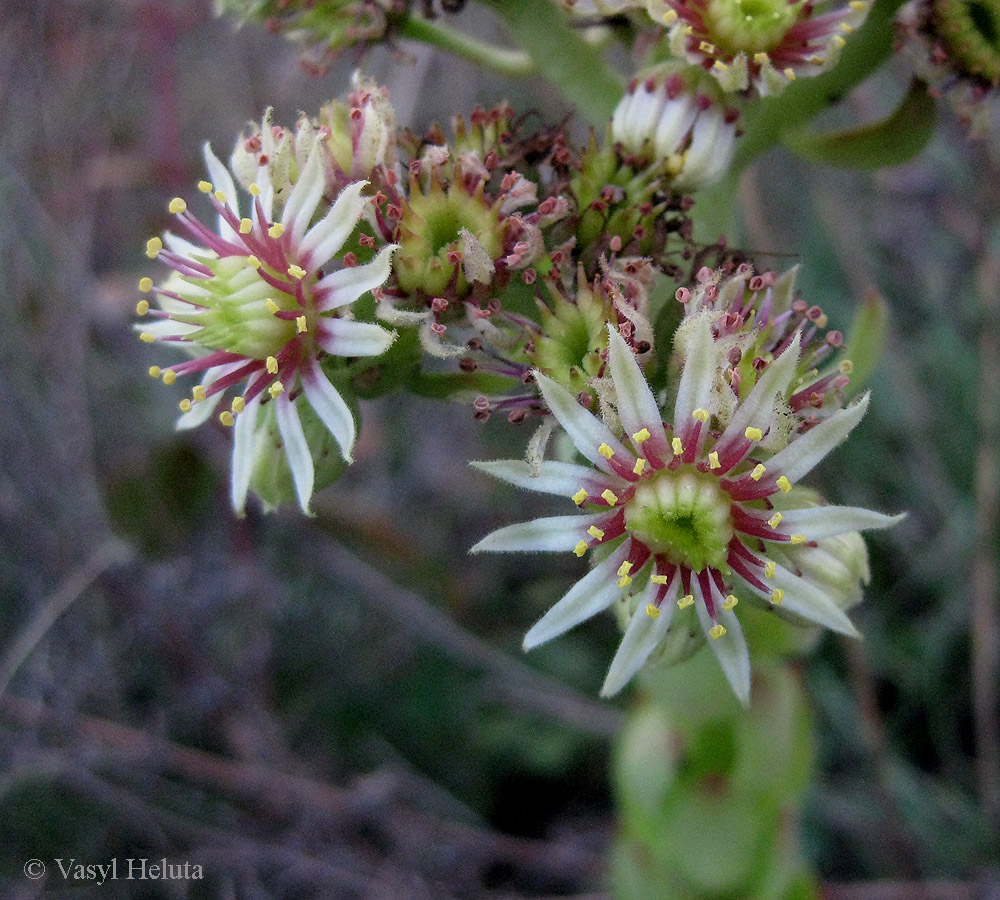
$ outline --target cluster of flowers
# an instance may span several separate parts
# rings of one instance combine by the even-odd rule
[[[735,115],[723,106],[717,86],[666,65],[630,87],[610,126],[610,140],[578,150],[558,131],[525,135],[505,105],[455,122],[451,141],[437,129],[420,137],[399,128],[385,89],[359,79],[345,102],[332,102],[291,129],[273,125],[270,113],[240,138],[227,167],[206,147],[208,175],[198,187],[216,217],[213,229],[176,197],[169,206],[179,229],[149,240],[146,253],[171,269],[163,281],[140,280],[141,340],[175,344],[189,355],[182,361],[149,373],[167,384],[190,374],[200,381],[180,403],[182,429],[212,418],[233,429],[232,504],[241,514],[251,489],[270,507],[293,496],[306,513],[314,491],[338,477],[353,456],[359,400],[418,379],[424,355],[458,360],[454,392],[489,383],[493,395],[475,401],[480,418],[502,408],[513,423],[535,415],[541,423],[525,461],[476,463],[482,470],[521,487],[567,496],[581,512],[502,528],[472,549],[593,552],[594,568],[527,633],[526,648],[548,640],[608,606],[618,608],[626,630],[603,690],[615,694],[651,656],[685,653],[707,638],[739,698],[749,698],[749,656],[734,606],[756,602],[791,618],[854,633],[844,610],[858,601],[868,562],[858,531],[892,524],[895,519],[862,509],[828,506],[798,482],[861,421],[868,399],[844,406],[850,371],[838,332],[826,330],[826,315],[795,298],[794,274],[755,273],[749,264],[699,271],[691,286],[678,288],[670,402],[656,398],[643,370],[655,353],[651,289],[692,256],[685,192],[722,176],[736,140]],[[544,459],[545,438],[558,424],[586,462]]]

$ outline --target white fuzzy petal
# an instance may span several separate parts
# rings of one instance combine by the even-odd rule
[[[326,276],[317,283],[313,292],[322,299],[315,304],[319,311],[326,312],[352,303],[366,293],[383,284],[391,273],[391,256],[397,245],[390,245],[382,249],[373,260],[365,265],[341,269]]]
[[[600,692],[602,697],[610,697],[618,693],[644,665],[653,651],[666,635],[673,617],[680,579],[675,577],[667,590],[659,609],[660,613],[654,618],[645,613],[646,607],[653,603],[661,586],[650,581],[642,596],[638,598],[636,609],[612,662]]]
[[[314,476],[314,469],[310,451],[305,437],[300,419],[294,403],[286,392],[279,395],[276,401],[276,419],[301,509],[304,513],[309,514],[309,502],[313,492]]]
[[[845,440],[867,411],[870,396],[867,392],[852,406],[841,410],[804,434],[793,439],[788,446],[770,459],[767,465],[769,470],[782,474],[793,483],[805,475],[837,446]]]
[[[500,528],[486,536],[471,548],[470,552],[547,551],[552,552],[573,550],[581,540],[587,540],[587,529],[601,517],[590,515],[572,515],[541,518]]]
[[[231,483],[231,501],[235,512],[239,515],[243,516],[256,453],[256,426],[260,401],[259,396],[248,402],[242,413],[237,415],[234,430]]]
[[[536,371],[535,377],[547,405],[582,455],[603,471],[613,475],[613,470],[605,457],[598,452],[598,448],[602,443],[607,445],[624,460],[629,461],[635,459],[612,434],[604,424],[580,405],[574,396],[559,384]]]
[[[537,492],[567,497],[571,497],[582,487],[592,495],[600,494],[604,489],[611,487],[611,481],[604,482],[592,468],[556,461],[543,461],[537,471],[525,461],[519,460],[473,461],[469,465],[490,475],[513,485]]]
[[[626,542],[573,586],[526,634],[523,644],[525,650],[529,650],[560,635],[611,605],[622,592],[617,583],[617,570],[627,557],[632,542]]]
[[[784,395],[795,372],[799,357],[800,347],[800,335],[797,331],[792,342],[781,355],[771,362],[744,401],[740,403],[733,417],[719,441],[723,445],[741,438],[748,426],[752,426],[766,429],[771,420],[776,394]]]
[[[674,427],[678,428],[689,422],[694,409],[711,407],[711,391],[718,370],[719,356],[714,344],[709,317],[704,315],[695,325],[689,337],[674,413]]]
[[[390,347],[395,337],[395,332],[389,332],[377,324],[338,319],[323,318],[317,327],[317,340],[321,347],[330,354],[345,357],[365,357],[381,355]]]
[[[693,130],[691,143],[685,154],[683,168],[674,182],[674,187],[692,189],[707,184],[706,173],[717,167],[716,156],[720,151],[724,151],[727,145],[721,138],[724,130],[728,130],[729,126],[725,126],[723,110],[713,107],[702,112],[695,123]]]
[[[609,366],[616,393],[618,413],[626,434],[634,434],[645,427],[655,436],[663,440],[662,418],[655,399],[633,353],[615,328],[609,324]]]
[[[666,104],[655,133],[654,142],[657,158],[666,159],[678,150],[695,121],[698,113],[698,108],[695,98],[688,94],[683,94]]]
[[[356,425],[350,409],[340,394],[327,378],[318,362],[314,358],[300,375],[306,399],[338,443],[343,457],[347,463],[353,462],[352,454],[356,435]]]
[[[809,540],[817,540],[847,533],[871,529],[887,528],[896,525],[905,517],[905,513],[893,516],[880,513],[862,508],[841,506],[818,506],[809,508],[791,510],[783,513],[782,530],[805,534]]]
[[[207,168],[214,189],[222,191],[230,208],[239,218],[239,199],[235,185],[228,169],[215,155],[210,144],[205,143],[203,150]],[[241,243],[240,237],[223,217],[218,216],[218,232],[223,238]]]
[[[709,631],[715,625],[708,613],[698,579],[692,579],[692,590],[696,599],[695,604],[699,620],[707,640],[734,692],[744,707],[749,703],[750,689],[750,665],[749,654],[744,634],[736,614],[731,610],[725,610],[716,600],[715,609],[717,620],[726,630],[720,638],[713,638]]]
[[[178,419],[175,427],[178,431],[196,428],[208,420],[218,405],[225,392],[221,391],[204,400],[192,403],[190,412],[182,414]],[[201,380],[201,385],[207,388],[219,378],[240,367],[243,363],[232,363],[227,365],[213,367],[205,371]]]
[[[776,565],[774,577],[767,579],[769,586],[785,591],[779,607],[783,610],[847,636],[857,637],[858,633],[848,617],[826,593],[805,579],[796,575],[781,565]],[[749,584],[748,588],[766,600],[770,600],[770,595]]]
[[[298,245],[301,256],[308,259],[311,269],[321,268],[341,248],[358,224],[359,219],[369,199],[361,196],[361,191],[368,185],[367,181],[353,182],[343,189],[326,215],[305,233]],[[319,190],[321,195],[325,183],[321,181]],[[318,158],[318,151],[310,155],[310,162],[315,154]],[[304,227],[309,223],[306,218]]]
[[[317,141],[300,173],[299,177],[288,197],[282,212],[282,223],[290,232],[292,246],[299,247],[325,189],[325,176],[323,170],[321,144]]]

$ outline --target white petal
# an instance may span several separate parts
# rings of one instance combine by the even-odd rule
[[[190,411],[180,416],[175,426],[178,431],[192,429],[198,427],[209,419],[223,397],[224,391],[219,392],[200,402],[193,402]],[[241,366],[242,362],[209,368],[204,372],[201,381],[201,385],[206,388],[220,378]]]
[[[636,93],[636,102],[632,109],[631,122],[631,137],[637,146],[646,140],[652,138],[666,101],[666,95],[658,90],[650,92],[643,86]]]
[[[734,611],[723,609],[716,596],[715,609],[717,621],[727,630],[720,638],[712,638],[710,631],[714,624],[706,608],[700,584],[697,579],[692,579],[692,591],[696,598],[695,607],[708,644],[714,653],[725,675],[738,699],[745,706],[749,703],[750,689],[750,665],[748,647],[739,621]]]
[[[716,154],[726,150],[727,144],[721,138],[720,133],[730,128],[725,125],[723,110],[713,107],[702,112],[694,126],[691,143],[685,154],[683,168],[674,182],[674,188],[699,187],[707,182],[706,173],[718,167]]]
[[[606,608],[621,594],[622,590],[617,584],[617,570],[628,555],[631,545],[630,540],[625,543],[574,585],[526,634],[523,644],[524,650],[529,650],[560,635]]]
[[[235,214],[239,218],[239,199],[234,182],[227,168],[215,155],[209,143],[206,143],[203,148],[207,169],[214,189],[222,191],[228,204]],[[241,243],[240,237],[223,217],[218,216],[218,232],[223,238]]]
[[[341,247],[357,226],[362,212],[370,199],[361,196],[361,191],[368,185],[367,181],[353,182],[343,189],[326,215],[304,234],[299,245],[299,251],[302,256],[308,258],[312,269],[322,267]],[[319,189],[320,197],[325,184],[321,179]],[[318,154],[315,150],[310,156],[310,160]],[[306,218],[303,227],[309,223]]]
[[[571,515],[537,519],[504,527],[489,534],[472,547],[469,552],[546,551],[555,552],[573,550],[581,540],[587,540],[587,529],[601,517],[592,515]]]
[[[678,150],[693,125],[699,111],[694,97],[685,93],[666,104],[655,133],[654,144],[658,158],[666,159]]]
[[[314,214],[325,189],[325,178],[322,162],[321,142],[317,142],[300,172],[299,177],[288,197],[282,212],[282,223],[290,232],[291,246],[298,247]]]
[[[654,618],[645,613],[646,607],[654,602],[661,585],[649,582],[642,596],[638,598],[636,609],[610,667],[600,692],[601,696],[608,697],[615,695],[623,688],[647,661],[650,655],[667,633],[676,608],[675,601],[680,581],[680,577],[675,577],[666,592],[660,607],[660,614]]]
[[[796,575],[781,565],[776,565],[773,578],[767,579],[768,583],[784,591],[780,609],[848,636],[857,637],[858,633],[848,617],[827,594],[805,579]],[[749,589],[766,600],[770,601],[770,595],[749,584]]]
[[[364,357],[381,355],[390,347],[395,337],[395,332],[389,332],[377,324],[338,319],[322,318],[317,326],[317,340],[321,347],[331,354],[344,357]]]
[[[645,428],[662,441],[664,437],[661,415],[653,394],[633,353],[617,330],[609,323],[609,366],[616,393],[618,411],[625,433],[631,435]]]
[[[326,312],[354,302],[364,294],[383,284],[387,279],[391,271],[391,256],[397,245],[389,245],[381,250],[375,258],[365,265],[341,269],[326,276],[315,285],[314,292],[323,299],[316,303],[317,311]]]
[[[792,482],[799,480],[837,446],[842,443],[864,415],[868,407],[869,394],[865,393],[857,403],[840,411],[802,435],[794,438],[787,447],[772,457],[767,464],[768,469],[782,474]]]
[[[162,232],[162,240],[166,247],[171,251],[189,259],[194,259],[195,256],[202,257],[216,257],[214,252],[199,246],[169,231]]]
[[[602,443],[607,445],[624,460],[629,461],[635,459],[611,433],[603,423],[581,406],[573,395],[560,385],[536,370],[535,377],[547,405],[582,455],[603,471],[613,475],[613,470],[606,458],[598,452],[598,448]]]
[[[256,453],[256,426],[260,402],[260,395],[249,402],[241,413],[237,415],[234,427],[231,485],[231,501],[235,512],[239,515],[243,515]]]
[[[294,402],[289,399],[289,393],[283,392],[276,400],[276,419],[301,509],[304,513],[309,514],[309,501],[312,495],[314,480],[314,469],[311,455]]]
[[[714,343],[709,316],[704,315],[693,327],[688,339],[686,357],[684,361],[680,384],[676,401],[673,421],[675,429],[684,427],[689,423],[694,409],[711,407],[711,391],[718,370],[719,356]]]
[[[886,528],[896,525],[905,517],[905,513],[893,516],[857,507],[833,506],[819,506],[808,508],[791,510],[783,513],[782,530],[805,534],[809,540],[817,540],[847,533],[869,529]]]
[[[626,139],[626,131],[629,119],[629,115],[634,101],[634,94],[627,92],[615,108],[612,119],[612,134],[615,140],[624,144]]]
[[[595,495],[611,486],[611,482],[602,482],[599,475],[591,468],[558,461],[543,461],[537,472],[526,461],[502,460],[500,461],[471,461],[470,465],[492,476],[519,487],[534,491],[567,497],[571,497],[582,487],[588,490],[588,494]]]
[[[748,396],[738,407],[731,421],[718,442],[724,445],[741,438],[749,425],[766,429],[771,420],[776,395],[785,393],[797,367],[800,349],[800,333],[797,331],[791,343],[780,356],[773,360],[760,377]]]
[[[347,463],[353,462],[352,453],[356,435],[356,426],[352,412],[340,394],[329,381],[323,372],[319,362],[314,359],[303,369],[300,375],[306,399],[338,443],[343,457]]]

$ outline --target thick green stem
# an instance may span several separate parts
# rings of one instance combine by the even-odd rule
[[[601,128],[605,126],[624,93],[625,85],[623,79],[605,63],[599,51],[587,42],[571,27],[562,11],[550,0],[493,0],[491,5],[501,17],[516,40],[532,58],[540,71],[590,122]]]
[[[400,25],[399,32],[402,36],[417,40],[445,50],[500,74],[517,77],[529,76],[538,70],[531,57],[525,52],[500,48],[487,44],[442,24],[414,16],[408,16]]]

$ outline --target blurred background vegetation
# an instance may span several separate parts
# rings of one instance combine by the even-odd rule
[[[202,141],[227,154],[241,128],[271,104],[284,124],[344,91],[357,58],[344,58],[323,78],[308,77],[283,39],[212,18],[207,0],[49,0],[4,4],[0,31],[0,574],[0,893],[28,898],[69,889],[57,872],[33,883],[21,873],[26,859],[166,858],[203,865],[203,882],[127,882],[78,888],[73,897],[603,898],[606,852],[616,829],[608,764],[627,702],[595,699],[617,636],[603,618],[524,658],[521,634],[579,573],[576,558],[468,558],[467,547],[494,527],[552,509],[544,500],[506,490],[467,468],[468,458],[520,457],[528,434],[499,421],[475,424],[471,409],[404,397],[366,405],[357,465],[314,501],[315,519],[287,513],[236,520],[228,510],[228,438],[220,427],[175,433],[176,396],[143,374],[156,359],[130,327],[146,238],[167,226],[166,201],[202,178]],[[914,163],[874,174],[847,174],[774,152],[747,170],[732,206],[717,215],[763,264],[778,268],[805,260],[800,287],[845,330],[861,303],[885,303],[890,323],[869,417],[813,481],[832,501],[911,513],[902,526],[869,539],[874,580],[855,618],[866,639],[857,644],[827,634],[800,669],[811,703],[821,772],[809,792],[802,824],[806,853],[832,899],[998,897],[1000,787],[996,654],[1000,264],[998,147],[971,143],[946,113],[932,143]],[[467,64],[404,43],[372,52],[366,69],[389,87],[401,119],[416,129],[504,98],[547,123],[570,112],[544,85],[484,75]],[[908,75],[896,64],[847,99],[849,115],[863,119],[890,110]],[[501,34],[489,17],[468,9],[457,22],[487,38]]]

